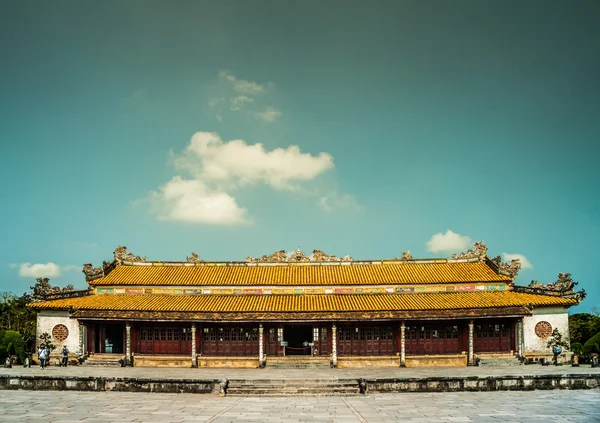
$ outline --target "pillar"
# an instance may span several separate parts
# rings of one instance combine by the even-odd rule
[[[196,346],[196,324],[192,322],[191,329],[192,338],[191,341],[191,357],[192,361],[191,365],[193,369],[197,367]]]
[[[259,366],[262,367],[264,362],[264,328],[262,323],[260,323],[259,326],[259,343],[258,347],[259,357],[258,355],[259,362]]]
[[[468,326],[469,331],[468,334],[468,358],[467,365],[470,366],[474,365],[474,324],[473,320],[470,320]]]
[[[520,359],[523,355],[523,318],[521,318],[517,321],[516,328],[516,334],[517,340],[516,338],[517,352],[518,356]]]
[[[132,365],[131,352],[131,323],[127,322],[125,326],[126,330],[126,365]]]
[[[402,367],[406,367],[405,352],[405,336],[406,330],[405,321],[402,321],[400,328],[401,334],[401,339],[400,337],[401,342],[400,349],[400,366]]]
[[[334,322],[332,325],[332,363],[331,363],[333,367],[337,367],[337,361],[338,363],[337,356],[337,330],[336,325]]]
[[[82,322],[79,325],[79,352],[82,356],[85,352],[85,326]]]

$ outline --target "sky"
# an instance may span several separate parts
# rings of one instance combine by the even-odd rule
[[[444,257],[469,249],[474,241],[484,240],[490,256],[521,257],[523,266],[515,282],[556,282],[558,272],[569,272],[589,296],[570,312],[586,312],[600,305],[598,246],[600,235],[600,144],[600,4],[596,1],[337,1],[102,1],[0,1],[0,291],[26,292],[36,277],[50,277],[53,284],[86,287],[81,265],[109,260],[118,244],[150,260],[181,261],[193,251],[209,261],[234,260],[297,248],[362,259],[394,258],[409,250],[415,258]]]

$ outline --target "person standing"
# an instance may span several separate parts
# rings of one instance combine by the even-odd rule
[[[38,354],[38,356],[40,360],[40,368],[43,369],[45,368],[47,357],[48,359],[48,349],[45,347],[40,347]]]
[[[62,356],[61,367],[67,367],[69,350],[67,349],[66,345],[64,345],[61,354]]]

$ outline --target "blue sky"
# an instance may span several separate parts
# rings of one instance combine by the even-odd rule
[[[574,311],[587,311],[600,304],[600,274],[597,257],[600,234],[599,170],[600,100],[600,7],[598,2],[486,2],[218,1],[24,2],[3,2],[0,15],[0,179],[0,290],[27,291],[35,275],[49,274],[54,283],[84,286],[81,264],[109,259],[118,243],[153,260],[183,260],[193,250],[206,260],[239,260],[283,249],[321,249],[328,253],[363,259],[395,257],[409,248],[415,257],[447,256],[476,240],[485,240],[491,255],[520,254],[529,262],[516,279],[521,284],[555,281],[558,272],[570,272],[590,296]]]

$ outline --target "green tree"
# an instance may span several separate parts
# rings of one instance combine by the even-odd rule
[[[579,343],[583,345],[589,339],[597,333],[600,332],[600,314],[596,308],[592,308],[592,313],[578,313],[569,316],[569,326],[570,338],[572,343]]]
[[[51,285],[49,278],[37,278],[34,286],[30,287],[31,291],[19,297],[9,292],[4,292],[0,293],[0,330],[15,331],[20,333],[25,344],[25,351],[30,352],[34,351],[36,338],[36,312],[26,305],[32,302],[46,299],[50,295],[74,290],[73,285],[68,285],[63,288]]]
[[[596,353],[600,354],[600,332],[594,336],[587,340],[583,347],[583,353],[587,356],[592,353]]]
[[[47,348],[50,354],[55,348],[56,350],[56,345],[52,343],[52,338],[50,334],[46,332],[45,332],[40,335],[39,340],[40,340],[39,345],[42,348]]]
[[[15,331],[9,330],[0,331],[0,361],[4,361],[7,357],[15,355],[18,357],[20,363],[23,363],[25,358],[25,344],[22,337],[20,333]]]

